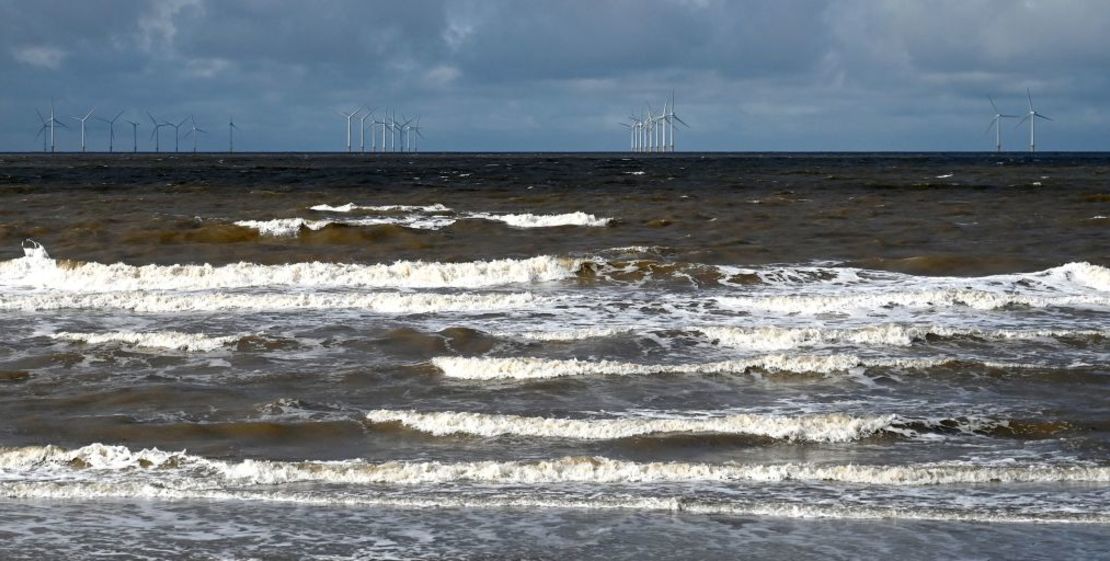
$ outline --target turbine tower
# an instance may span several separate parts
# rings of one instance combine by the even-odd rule
[[[664,115],[667,124],[670,128],[670,152],[675,152],[675,130],[676,132],[675,122],[676,122],[688,128],[690,126],[682,120],[675,112],[675,99],[674,92],[672,89],[669,112],[665,107]]]
[[[1002,151],[1001,135],[1000,134],[1002,119],[1011,118],[1017,118],[1017,115],[1002,114],[997,107],[992,97],[988,95],[988,98],[995,113],[988,126],[985,132],[989,133],[992,128],[994,128],[996,133],[996,152],[1001,153]]]
[[[65,128],[69,127],[57,119],[55,115],[54,102],[53,98],[51,98],[50,107],[50,115],[48,120],[46,121],[49,125],[50,152],[55,153],[55,125],[59,125]]]
[[[371,109],[361,116],[360,121],[360,152],[365,153],[365,144],[366,120],[372,118],[375,109]],[[371,137],[373,137],[373,131],[371,127]],[[372,128],[373,121],[371,121],[371,126]]]
[[[123,120],[128,123],[132,125],[133,129],[133,153],[137,153],[137,128],[140,123],[126,119]]]
[[[352,119],[362,112],[362,108],[359,108],[350,113],[340,112],[339,113],[346,118],[347,127],[346,134],[346,151],[351,154],[352,150]]]
[[[184,117],[180,122],[176,123],[168,122],[164,124],[167,126],[173,127],[175,131],[175,153],[179,152],[179,140],[180,136],[179,131],[180,127],[189,119]]]
[[[229,129],[229,153],[234,153],[234,131],[238,128],[233,121],[233,117],[229,117],[229,121],[228,125]]]
[[[109,153],[114,152],[114,125],[117,120],[121,117],[124,111],[120,111],[115,117],[110,120],[99,117],[96,119],[108,124],[110,133],[109,138]]]
[[[191,135],[193,139],[193,143],[192,152],[195,154],[197,151],[197,138],[199,134],[207,134],[207,131],[196,126],[195,117],[191,114],[189,118],[191,122],[191,128],[186,132],[185,136],[188,137]],[[184,123],[184,120],[181,122]]]
[[[80,121],[81,125],[81,152],[86,152],[86,134],[85,130],[86,126],[86,122],[91,116],[95,110],[95,105],[92,109],[82,117],[75,116],[70,118]]]
[[[1030,122],[1030,151],[1031,153],[1035,152],[1036,145],[1035,138],[1035,124],[1038,117],[1049,121],[1054,120],[1049,117],[1039,113],[1035,110],[1031,98],[1031,93],[1027,87],[1027,97],[1029,110],[1025,117],[1018,123],[1018,127],[1027,120]]]
[[[165,122],[160,122],[149,112],[146,113],[152,122],[153,128],[151,138],[155,140],[155,151],[156,153],[160,152],[160,129],[164,126],[169,126],[169,123]]]

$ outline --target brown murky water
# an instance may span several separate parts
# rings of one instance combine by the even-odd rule
[[[1110,155],[1003,155],[438,155],[350,156],[345,155],[132,155],[0,155],[0,469],[0,557],[161,559],[576,558],[632,559],[733,558],[740,549],[760,558],[935,558],[967,555],[1098,558],[1110,544],[1110,413],[1106,401],[1110,358]]]

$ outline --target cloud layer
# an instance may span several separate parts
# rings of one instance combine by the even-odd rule
[[[650,104],[658,110],[673,88],[678,98],[678,112],[693,128],[680,133],[680,148],[694,150],[971,150],[992,148],[994,136],[983,133],[992,113],[986,95],[993,95],[1005,112],[1025,112],[1025,88],[1031,88],[1039,110],[1057,119],[1038,130],[1038,144],[1046,150],[1108,150],[1110,47],[1110,4],[1096,0],[1017,1],[1003,0],[910,2],[857,0],[730,1],[720,0],[566,0],[555,4],[504,0],[330,1],[107,0],[94,3],[0,0],[0,72],[7,86],[0,93],[0,150],[41,150],[35,109],[47,110],[52,95],[65,121],[95,105],[103,117],[124,109],[135,120],[148,110],[169,121],[192,115],[212,133],[201,139],[201,149],[224,148],[229,115],[241,126],[240,147],[259,150],[340,150],[344,143],[344,123],[337,111],[366,105],[422,118],[429,150],[619,150],[627,148],[627,133],[618,123]],[[1023,130],[1007,123],[1004,142],[1014,149],[1027,143]],[[90,148],[107,146],[106,125],[98,122],[90,133]],[[66,133],[58,146],[74,150],[78,135]],[[149,123],[143,123],[141,144],[148,147]]]

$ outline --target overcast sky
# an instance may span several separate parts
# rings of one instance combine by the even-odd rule
[[[210,134],[201,137],[201,149],[226,149],[229,114],[241,128],[238,145],[247,150],[342,150],[346,125],[337,112],[367,105],[422,119],[427,150],[624,150],[629,136],[619,123],[650,104],[658,111],[673,88],[677,97],[677,112],[692,128],[678,133],[681,150],[990,150],[995,137],[984,132],[993,114],[986,95],[991,94],[1004,112],[1027,112],[1025,90],[1030,87],[1038,110],[1056,120],[1038,123],[1038,146],[1045,150],[1108,150],[1110,145],[1110,4],[1105,0],[817,0],[741,1],[693,0],[436,1],[162,0],[0,0],[0,150],[41,150],[35,108],[47,112],[53,95],[59,115],[73,128],[60,134],[59,149],[74,150],[80,143],[74,116],[96,105],[96,115],[137,119],[141,149],[151,149],[148,110],[161,119],[180,120],[192,114]],[[1004,144],[1014,149],[1028,145],[1028,129],[1004,125]],[[107,149],[105,123],[90,121],[89,148]],[[130,147],[131,126],[119,123],[116,144]],[[162,135],[162,148],[172,145],[172,130]]]

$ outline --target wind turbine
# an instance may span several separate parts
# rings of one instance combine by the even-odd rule
[[[366,123],[367,119],[371,119],[376,108],[368,111],[360,117],[360,152],[365,153],[365,143]],[[373,130],[371,130],[371,137],[373,137]]]
[[[164,124],[167,126],[173,127],[175,131],[175,153],[179,152],[179,137],[180,139],[179,131],[180,127],[189,119],[185,118],[178,123],[168,122]]]
[[[95,105],[92,109],[82,117],[75,116],[70,118],[80,121],[81,125],[81,152],[86,152],[86,139],[85,128],[86,122],[91,116],[95,110]]]
[[[346,138],[347,136],[346,146],[348,154],[352,152],[352,119],[362,112],[362,108],[359,108],[350,113],[340,112],[339,113],[346,118],[347,125]]]
[[[191,114],[189,118],[191,122],[191,128],[186,132],[185,137],[192,135],[193,139],[193,147],[192,152],[195,154],[197,151],[197,138],[199,134],[207,134],[207,131],[200,128],[196,126],[195,117]],[[181,122],[184,123],[184,120]]]
[[[674,124],[676,122],[688,128],[690,126],[682,120],[675,112],[675,102],[674,91],[672,90],[669,113],[665,108],[665,117],[670,128],[670,151],[675,152],[675,132],[676,128]]]
[[[150,112],[146,112],[153,125],[153,129],[151,137],[155,140],[155,151],[156,153],[160,152],[160,128],[164,126],[169,126],[169,123],[163,122],[159,122]]]
[[[69,127],[57,119],[55,115],[54,102],[53,98],[51,98],[50,107],[50,114],[49,119],[45,121],[49,125],[50,149],[51,153],[55,152],[55,125],[59,125],[65,128]]]
[[[996,133],[996,152],[1001,153],[1002,149],[1001,137],[1000,132],[1002,119],[1009,118],[1017,118],[1017,115],[1002,114],[997,107],[992,97],[988,95],[988,98],[995,113],[988,126],[985,132],[989,133],[992,128],[994,128]]]
[[[109,124],[110,133],[109,138],[109,151],[110,153],[114,152],[114,124],[122,115],[125,111],[120,111],[115,117],[110,120],[99,117],[96,119]]]
[[[416,125],[410,128],[417,135],[413,137],[413,152],[419,152],[418,143],[418,139],[423,138],[422,129],[419,125],[420,125],[420,119],[419,115],[416,119]]]
[[[229,124],[228,122],[229,130],[229,153],[234,153],[234,131],[238,128],[233,121],[233,117],[229,117]]]
[[[133,153],[137,153],[137,128],[140,123],[126,119],[123,120],[128,123],[132,125],[133,129]]]
[[[1036,143],[1035,142],[1035,123],[1037,118],[1041,118],[1047,120],[1054,120],[1051,118],[1039,113],[1035,110],[1031,100],[1031,93],[1027,87],[1027,96],[1029,111],[1016,126],[1019,126],[1027,120],[1030,122],[1030,153],[1035,152]]]

